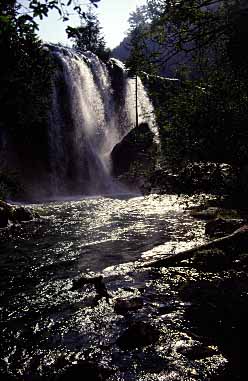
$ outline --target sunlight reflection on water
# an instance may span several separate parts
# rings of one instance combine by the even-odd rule
[[[32,374],[30,379],[47,367],[56,372],[55,363],[62,355],[71,363],[70,356],[81,356],[84,349],[100,357],[99,341],[106,348],[109,344],[110,340],[114,341],[121,330],[123,322],[119,316],[113,314],[113,308],[105,302],[92,310],[91,304],[95,294],[93,289],[87,288],[85,292],[72,292],[71,287],[73,280],[85,272],[101,272],[112,280],[108,286],[112,294],[121,295],[125,293],[123,289],[125,282],[127,287],[150,285],[142,271],[135,281],[128,271],[128,262],[174,252],[204,241],[204,223],[193,219],[178,200],[177,196],[165,196],[151,195],[146,197],[120,198],[98,197],[79,200],[71,200],[31,205],[43,218],[17,226],[13,226],[1,233],[3,238],[0,242],[1,255],[0,260],[2,271],[0,282],[2,300],[1,311],[3,320],[2,339],[0,343],[0,352],[7,367],[20,374]],[[158,380],[158,376],[148,371],[149,375],[143,374],[142,380],[151,379]],[[163,292],[167,292],[166,282],[162,282]],[[154,317],[160,322],[155,308]],[[173,370],[169,376],[165,375],[165,380],[172,376]],[[120,271],[120,276],[115,275]]]
[[[82,269],[86,267],[98,271],[110,265],[145,257],[155,256],[164,253],[172,253],[203,242],[204,232],[204,224],[194,220],[183,210],[183,206],[177,202],[177,196],[165,196],[151,195],[146,197],[120,198],[96,198],[45,204],[37,207],[40,212],[47,219],[48,229],[46,239],[49,243],[51,235],[57,235],[57,239],[53,242],[50,250],[54,253],[64,252],[64,256],[74,258],[79,261],[79,267]]]

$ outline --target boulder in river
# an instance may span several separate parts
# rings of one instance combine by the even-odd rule
[[[135,298],[125,299],[118,298],[115,303],[114,309],[116,313],[121,315],[125,315],[129,312],[137,311],[143,307],[143,299],[140,297],[133,297]]]
[[[142,123],[137,127],[136,127],[129,132],[122,140],[122,141],[115,146],[111,154],[113,165],[113,174],[117,176],[121,175],[130,171],[131,167],[136,164],[136,167],[139,168],[139,172],[147,171],[150,167],[154,169],[156,160],[157,145],[154,140],[154,134],[150,129],[148,123]]]
[[[33,220],[34,216],[32,212],[27,208],[20,206],[21,207],[17,207],[13,208],[12,213],[12,218],[11,218],[14,222],[18,222],[29,221]]]
[[[117,339],[117,344],[121,349],[125,350],[138,348],[146,346],[156,342],[159,338],[160,333],[157,329],[153,327],[150,323],[142,322],[143,321],[138,321],[132,323],[128,329]]]
[[[39,215],[35,212],[31,211],[30,209],[26,207],[20,206],[11,205],[1,200],[0,201],[0,228],[3,228],[7,226],[9,221],[13,223],[18,223],[26,221],[30,221],[34,219],[35,218],[39,218]]]
[[[83,286],[88,285],[92,285],[94,286],[96,291],[95,303],[96,305],[98,301],[104,297],[106,298],[107,302],[109,302],[110,295],[109,295],[102,276],[101,275],[99,276],[91,277],[83,276],[73,281],[73,284],[71,290],[74,291],[82,288]]]

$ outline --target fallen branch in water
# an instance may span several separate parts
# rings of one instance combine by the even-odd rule
[[[194,256],[202,253],[203,250],[213,249],[217,249],[224,250],[230,248],[240,251],[244,250],[248,250],[248,225],[244,225],[231,234],[224,237],[213,240],[207,243],[175,254],[169,255],[164,258],[152,262],[146,263],[141,267],[158,267],[173,266],[184,260],[189,260]]]

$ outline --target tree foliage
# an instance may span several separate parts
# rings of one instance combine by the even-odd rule
[[[13,16],[18,17],[20,23],[23,24],[28,25],[28,28],[32,30],[38,30],[38,26],[37,19],[42,19],[47,16],[51,10],[56,10],[61,17],[62,21],[68,21],[70,16],[72,12],[77,13],[82,17],[85,17],[84,9],[81,4],[79,0],[69,0],[64,3],[63,1],[59,0],[28,0],[25,4],[20,0],[0,0],[0,34],[3,34],[8,27],[11,22]],[[96,7],[101,0],[87,0]]]
[[[130,25],[128,38],[129,56],[127,60],[126,59],[126,64],[132,74],[141,74],[142,72],[151,73],[156,73],[156,68],[152,60],[153,54],[157,55],[156,50],[152,45],[151,40],[149,37],[150,31],[150,27],[148,10],[146,5],[141,5],[143,6],[136,7],[136,11],[131,13],[129,19],[129,25]]]
[[[36,33],[38,27],[37,22],[37,18],[41,19],[47,16],[50,10],[56,9],[63,18],[67,16],[70,11],[69,7],[80,13],[82,18],[86,16],[80,4],[77,0],[70,0],[65,3],[59,0],[28,0],[25,7],[21,1],[13,0],[0,0],[0,40],[1,58],[0,85],[0,100],[5,112],[1,115],[0,122],[0,126],[8,126],[18,132],[18,125],[29,126],[31,121],[30,114],[41,116],[45,114],[42,110],[46,109],[43,101],[47,98],[48,86],[52,69],[50,59]],[[96,7],[100,0],[87,0]],[[32,98],[33,102],[32,106],[27,100]]]
[[[67,33],[69,38],[73,39],[74,43],[74,47],[81,52],[90,51],[94,53],[104,60],[108,59],[110,52],[106,48],[106,44],[104,38],[102,34],[102,29],[99,21],[95,13],[90,8],[84,15],[81,19],[81,25],[75,28],[67,27]]]
[[[69,1],[65,3],[59,0],[29,0],[25,2],[14,0],[0,0],[0,49],[1,53],[0,88],[0,102],[1,106],[0,123],[0,174],[4,174],[0,179],[0,187],[7,188],[12,192],[13,188],[10,184],[8,173],[15,183],[17,176],[12,176],[8,166],[8,162],[18,162],[18,157],[22,157],[22,162],[27,162],[27,172],[30,164],[30,157],[32,157],[32,166],[47,165],[46,160],[48,149],[48,127],[50,109],[51,83],[54,67],[49,53],[43,46],[37,35],[38,24],[37,20],[46,17],[50,10],[57,10],[63,20],[67,19],[71,10],[76,11],[84,18],[83,8],[75,1]],[[96,6],[100,0],[87,0]]]
[[[243,5],[241,0],[232,1],[214,0],[194,0],[184,1],[166,0],[157,2],[153,0],[148,0],[148,9],[150,13],[151,21],[150,38],[154,41],[161,47],[159,59],[159,64],[166,64],[171,61],[174,57],[179,56],[181,59],[183,53],[186,58],[193,60],[199,68],[205,69],[213,64],[220,65],[228,59],[228,63],[230,58],[227,50],[231,43],[240,32],[240,21],[245,18],[247,10]]]
[[[248,31],[248,8],[244,1],[198,0],[179,1],[175,0],[147,0],[146,9],[146,27],[140,35],[139,40],[146,44],[146,61],[162,70],[166,66],[175,67],[175,73],[181,80],[181,85],[172,91],[165,88],[158,81],[156,86],[150,86],[151,94],[156,105],[156,111],[160,125],[160,132],[165,156],[174,160],[204,160],[225,161],[238,166],[247,164],[248,158],[247,146],[248,142],[247,126],[248,122],[248,53],[246,47],[246,38]],[[137,57],[137,50],[133,49],[129,61],[134,61],[137,67],[144,68],[144,58]],[[135,29],[134,17],[132,17],[132,34]],[[137,23],[136,30],[140,27]]]
[[[11,4],[6,2],[1,2],[1,14],[8,14],[9,20],[6,24],[4,30],[1,30],[0,39],[1,60],[0,83],[0,101],[2,108],[0,120],[1,137],[10,137],[13,144],[19,143],[20,151],[25,150],[25,147],[34,146],[34,151],[40,151],[46,138],[45,126],[49,104],[49,98],[50,80],[52,71],[52,67],[49,55],[42,47],[41,41],[37,37],[33,25],[27,17],[19,14],[20,7],[13,1]],[[0,149],[1,147],[4,142],[0,141]]]

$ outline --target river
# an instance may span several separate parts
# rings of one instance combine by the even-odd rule
[[[121,331],[122,322],[119,326],[113,317],[113,313],[106,301],[100,301],[98,306],[92,307],[91,302],[95,291],[88,286],[82,291],[71,291],[72,282],[83,274],[91,276],[102,273],[107,283],[108,290],[112,296],[128,296],[130,292],[137,296],[151,281],[151,275],[142,272],[135,278],[127,268],[131,262],[143,261],[163,254],[175,252],[204,241],[204,223],[194,220],[184,208],[185,204],[180,202],[176,196],[149,195],[145,196],[100,197],[79,199],[70,199],[30,205],[42,218],[20,225],[14,225],[1,230],[0,254],[1,276],[0,280],[1,294],[1,337],[0,346],[1,360],[0,367],[2,374],[11,379],[27,380],[56,379],[64,367],[86,358],[118,368],[111,380],[161,380],[174,378],[155,378],[149,369],[137,371],[137,367],[131,372],[132,358],[128,357],[125,362],[116,348],[106,349]],[[111,323],[115,327],[114,334],[109,332]],[[87,381],[99,378],[90,377]]]

